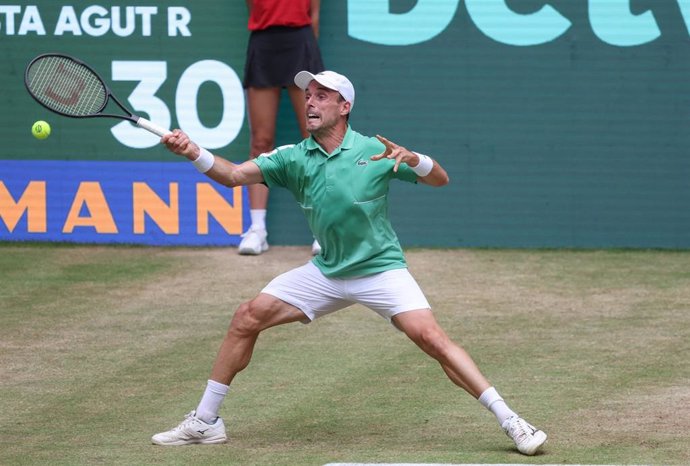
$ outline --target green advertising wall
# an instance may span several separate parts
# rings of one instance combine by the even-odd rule
[[[355,83],[357,105],[350,121],[355,129],[368,135],[381,134],[402,145],[433,156],[447,168],[452,184],[440,189],[398,183],[392,187],[390,213],[404,246],[690,248],[690,161],[687,153],[690,98],[690,1],[614,0],[341,0],[322,0],[320,42],[326,66],[347,75]],[[245,160],[248,152],[248,133],[241,82],[247,38],[245,5],[243,1],[147,2],[65,2],[52,0],[0,4],[0,111],[1,160],[179,161],[146,134],[111,119],[72,120],[51,115],[32,100],[23,88],[24,66],[35,55],[56,50],[79,57],[99,70],[120,98],[162,126],[182,127],[204,146],[233,161]],[[295,202],[286,191],[272,191],[268,218],[271,244],[308,244],[312,240]],[[281,107],[277,145],[296,142],[299,135],[287,101]],[[43,142],[30,136],[30,125],[37,119],[49,120],[54,134]]]

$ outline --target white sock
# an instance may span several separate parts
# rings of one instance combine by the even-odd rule
[[[196,417],[209,424],[213,424],[218,416],[219,409],[223,401],[229,390],[229,386],[212,380],[208,380],[206,389],[196,410]]]
[[[251,225],[251,229],[258,230],[266,230],[266,222],[265,224],[267,209],[250,209]]]
[[[496,417],[501,427],[505,421],[511,417],[518,415],[509,408],[502,398],[498,393],[494,387],[490,387],[481,394],[478,400],[481,404],[492,412]]]

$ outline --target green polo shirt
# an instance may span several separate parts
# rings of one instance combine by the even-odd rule
[[[405,164],[401,164],[397,172],[393,172],[394,160],[384,159],[377,161],[370,160],[371,156],[380,153],[386,148],[375,138],[364,136],[348,128],[341,145],[329,155],[311,136],[297,145],[281,147],[254,160],[259,167],[266,183],[271,188],[279,186],[287,188],[295,197],[306,217],[312,232],[322,248],[322,253],[313,259],[314,264],[328,277],[346,277],[366,275],[407,266],[398,238],[391,225],[387,210],[389,183],[394,178],[416,183],[417,175]]]

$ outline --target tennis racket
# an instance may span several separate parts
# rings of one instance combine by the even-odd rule
[[[102,79],[90,66],[79,60],[67,55],[55,53],[48,53],[37,56],[27,66],[24,79],[26,88],[32,97],[40,104],[49,110],[61,115],[74,118],[86,118],[103,117],[127,120],[144,129],[161,137],[171,132],[146,119],[133,113],[116,98]],[[119,114],[103,113],[111,99],[124,112]]]

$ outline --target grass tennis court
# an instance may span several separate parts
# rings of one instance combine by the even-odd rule
[[[231,440],[227,445],[166,448],[150,445],[150,435],[171,428],[196,406],[232,311],[241,302],[254,296],[272,276],[308,260],[308,247],[275,247],[260,257],[239,257],[233,249],[204,249],[0,244],[0,464],[133,464],[320,465],[328,463],[473,463],[690,464],[690,251],[451,250],[413,249],[407,252],[411,270],[426,293],[440,322],[454,339],[465,346],[512,407],[550,435],[545,454],[531,458],[518,455],[489,412],[447,380],[439,367],[379,316],[356,306],[306,326],[297,323],[268,330],[260,337],[251,366],[237,377],[222,410]]]

